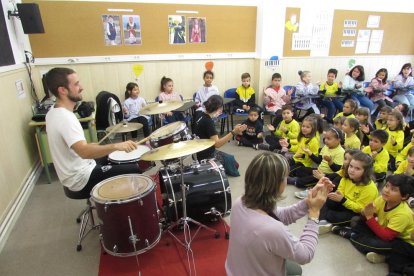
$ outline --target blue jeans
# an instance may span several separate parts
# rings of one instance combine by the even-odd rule
[[[336,110],[338,110],[342,111],[343,107],[343,103],[340,100],[336,99],[329,99],[327,100],[322,100],[321,104],[326,107],[328,111],[327,116],[328,119],[332,119],[334,116],[336,112]]]
[[[360,103],[360,105],[366,107],[372,112],[374,109],[374,104],[368,97],[360,95],[353,95],[350,97]]]

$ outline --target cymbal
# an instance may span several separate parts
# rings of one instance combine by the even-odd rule
[[[196,139],[194,140],[182,141],[175,143],[169,144],[152,150],[143,154],[140,159],[147,161],[153,161],[171,159],[186,156],[206,149],[214,145],[215,141],[208,139]]]
[[[185,102],[173,101],[168,101],[164,102],[157,102],[149,104],[140,109],[139,113],[145,115],[151,115],[164,113],[172,111],[183,106]]]
[[[119,123],[117,125],[111,126],[107,128],[106,129],[107,132],[119,133],[123,133],[135,131],[142,128],[144,126],[140,123],[126,123],[123,122]]]

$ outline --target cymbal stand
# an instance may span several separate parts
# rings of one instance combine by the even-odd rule
[[[216,230],[205,225],[187,216],[186,197],[186,191],[188,188],[184,182],[184,174],[183,157],[180,157],[181,179],[182,201],[182,208],[183,214],[180,219],[169,226],[166,231],[177,241],[186,249],[188,260],[190,252],[192,256],[191,244],[200,230],[202,228],[203,228],[213,233],[215,238],[219,238],[219,234]],[[176,236],[172,232],[173,229],[182,225],[184,234],[184,241],[182,241]],[[198,227],[194,235],[192,237],[191,234],[189,224],[190,222],[198,226]],[[191,267],[190,270],[191,272]]]
[[[139,240],[135,234],[134,234],[131,221],[130,216],[128,216],[129,228],[130,228],[131,236],[130,235],[129,240],[132,244],[134,249],[136,262],[137,263],[138,271],[138,275],[141,276],[140,264],[139,263],[138,257],[137,255],[139,254],[136,247],[136,244]]]

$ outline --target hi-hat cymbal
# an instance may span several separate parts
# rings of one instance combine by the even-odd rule
[[[172,111],[183,106],[185,102],[173,101],[168,101],[164,102],[157,102],[149,104],[140,109],[139,113],[145,115],[151,115],[164,113]]]
[[[116,125],[112,126],[111,126],[107,128],[106,129],[107,132],[120,133],[124,133],[128,132],[135,131],[142,128],[144,126],[140,123],[126,123],[122,122]]]
[[[196,139],[194,140],[182,141],[162,146],[163,147],[156,148],[142,155],[140,159],[148,161],[154,161],[171,159],[185,156],[202,151],[214,145],[215,141],[208,139]]]

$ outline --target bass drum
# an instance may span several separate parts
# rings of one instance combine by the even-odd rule
[[[231,205],[231,196],[229,184],[222,165],[217,161],[201,162],[203,163],[184,167],[183,171],[184,177],[184,182],[187,187],[186,193],[187,211],[187,216],[197,220],[202,220],[202,221],[214,219],[217,215],[224,216],[230,213]],[[168,222],[175,221],[182,217],[181,169],[177,166],[168,166],[160,168],[160,183],[163,202],[164,215]]]

